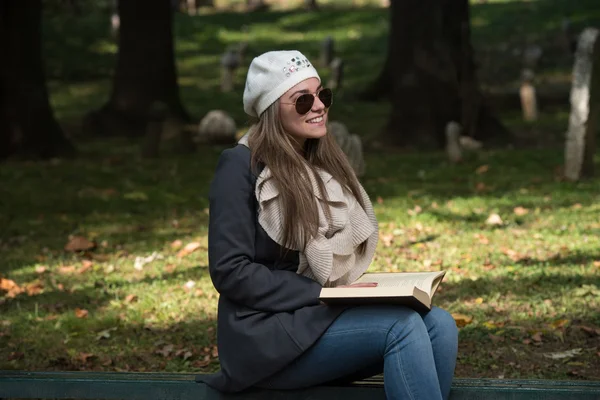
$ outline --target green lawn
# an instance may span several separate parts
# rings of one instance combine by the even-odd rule
[[[54,110],[78,146],[82,157],[72,161],[10,162],[0,166],[0,272],[5,295],[0,297],[0,369],[176,371],[211,371],[219,366],[215,345],[216,294],[207,271],[207,190],[221,147],[205,147],[190,156],[165,152],[159,160],[141,160],[137,142],[91,139],[77,129],[81,115],[106,101],[116,49],[108,34],[108,16],[95,14],[83,17],[47,16],[45,24],[46,59]],[[459,165],[449,165],[442,153],[367,152],[364,185],[372,198],[380,222],[381,238],[373,270],[445,270],[449,271],[435,302],[451,311],[461,326],[458,377],[600,379],[600,185],[597,180],[571,184],[558,179],[563,152],[557,147],[486,150]],[[248,15],[228,13],[176,17],[177,53],[182,98],[196,120],[211,108],[224,108],[243,126],[246,120],[241,109],[242,69],[234,94],[218,93],[218,57],[224,47],[241,39],[240,26],[252,23],[248,36],[252,55],[274,47],[298,48],[315,59],[321,39],[330,34],[336,38],[338,51],[348,60],[347,89],[341,92],[331,115],[367,139],[374,139],[390,111],[386,104],[367,104],[354,101],[351,95],[375,77],[385,54],[386,10],[372,8],[308,14],[290,10]],[[494,49],[504,40],[514,43],[533,31],[549,42],[557,20],[569,12],[578,27],[600,22],[600,12],[596,0],[546,1],[493,3],[473,6],[474,41],[478,50]],[[502,116],[512,129],[558,139],[565,129],[569,110],[544,110],[540,123],[524,125],[513,112]],[[570,62],[555,54],[556,61],[546,60],[541,74],[569,74]],[[63,249],[74,235],[95,242],[95,249],[74,253]],[[482,70],[486,86],[514,85],[509,77],[498,76]],[[500,215],[501,225],[485,224],[491,213]],[[499,57],[497,63],[516,69],[513,59]],[[189,243],[197,249],[188,255],[177,254]],[[155,259],[142,265],[146,256]]]

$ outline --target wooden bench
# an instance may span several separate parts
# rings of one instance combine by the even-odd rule
[[[203,384],[196,383],[192,374],[71,372],[46,372],[0,371],[0,399],[18,398],[23,399],[116,399],[139,400],[212,400],[239,399],[244,400],[273,399],[298,400],[302,399],[353,400],[370,400],[385,399],[382,377],[376,377],[344,386],[321,386],[302,390],[282,391],[252,390],[238,395],[223,395]],[[589,400],[600,400],[600,382],[580,381],[506,380],[482,379],[455,379],[450,400],[562,400],[566,399]]]

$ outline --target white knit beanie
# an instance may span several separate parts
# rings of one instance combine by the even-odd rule
[[[316,70],[305,56],[298,51],[271,51],[254,58],[250,65],[247,76],[243,99],[244,111],[251,116],[258,117],[272,104],[287,91],[297,84],[309,78],[317,78],[320,83],[320,78]]]

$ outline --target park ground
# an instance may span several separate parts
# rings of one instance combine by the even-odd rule
[[[212,108],[229,111],[241,129],[246,122],[241,105],[244,71],[239,70],[235,92],[219,93],[219,58],[226,46],[248,39],[251,55],[275,48],[298,48],[316,60],[322,40],[330,34],[347,65],[345,86],[338,94],[330,118],[341,121],[365,140],[367,171],[362,180],[373,201],[382,233],[372,270],[391,271],[448,270],[434,303],[452,312],[461,330],[457,377],[576,379],[600,379],[600,184],[594,179],[572,184],[561,179],[564,134],[568,124],[568,104],[542,108],[539,121],[524,124],[515,108],[497,109],[502,121],[527,145],[487,149],[471,155],[461,164],[449,164],[442,152],[419,153],[377,148],[378,134],[390,113],[387,103],[363,103],[354,96],[374,79],[386,56],[387,10],[375,8],[325,9],[317,13],[289,10],[250,14],[207,12],[199,16],[176,15],[176,55],[182,100],[196,121]],[[108,14],[99,11],[80,16],[45,14],[43,35],[51,100],[57,117],[80,151],[75,160],[11,161],[0,167],[0,308],[0,369],[207,372],[218,368],[215,325],[217,294],[211,283],[207,267],[208,188],[221,147],[205,146],[186,156],[166,150],[157,160],[140,160],[138,143],[131,140],[90,138],[81,128],[82,115],[108,100],[117,47],[110,34]],[[473,42],[478,55],[482,85],[488,92],[517,92],[522,48],[534,41],[545,49],[536,79],[542,91],[568,91],[573,59],[557,45],[563,18],[568,15],[575,29],[600,24],[600,5],[596,0],[475,3],[472,8]]]

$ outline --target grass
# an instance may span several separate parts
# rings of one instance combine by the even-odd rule
[[[92,140],[76,128],[83,114],[107,101],[116,49],[108,31],[108,17],[98,12],[76,17],[46,14],[44,40],[52,101],[56,114],[80,148],[80,159],[39,162],[8,162],[0,167],[0,271],[5,295],[0,297],[0,369],[176,371],[211,371],[219,367],[215,344],[216,294],[207,271],[207,191],[221,147],[204,147],[190,156],[166,152],[157,160],[140,160],[138,143],[122,140]],[[600,220],[599,185],[597,180],[569,183],[557,178],[562,159],[561,148],[546,146],[539,149],[485,150],[459,165],[449,165],[441,153],[402,153],[390,150],[366,152],[367,174],[362,181],[372,198],[380,224],[381,238],[372,269],[385,271],[446,269],[449,273],[434,301],[452,312],[461,328],[457,377],[600,379]],[[248,23],[251,55],[276,47],[297,47],[314,59],[318,56],[320,39],[333,35],[339,52],[348,62],[346,89],[340,92],[332,115],[366,138],[374,138],[390,112],[388,105],[353,101],[353,94],[375,76],[385,54],[386,12],[377,8],[324,10],[316,15],[290,10],[251,14],[217,13],[194,17],[176,16],[177,58],[183,101],[197,120],[211,108],[223,108],[232,114],[240,126],[245,123],[240,97],[244,73],[240,69],[235,93],[218,93],[218,60],[223,48],[242,39],[241,26]],[[564,1],[500,2],[473,6],[474,42],[479,54],[507,42],[515,46],[534,33],[550,48],[555,25],[568,9],[578,27],[598,23],[600,16],[595,0],[582,0],[576,4]],[[527,134],[559,138],[566,126],[567,110],[542,110],[542,118],[535,124],[524,124],[515,113],[502,114],[506,124]],[[494,50],[489,53],[492,60],[482,72],[486,86],[512,85],[511,75],[495,74],[488,68],[517,69],[516,60]],[[549,50],[552,56],[539,74],[569,76],[569,59]],[[73,253],[64,249],[75,236],[95,242],[96,248]],[[503,224],[490,225],[485,222],[491,214],[499,214]],[[197,250],[181,257],[178,253],[191,242]]]

